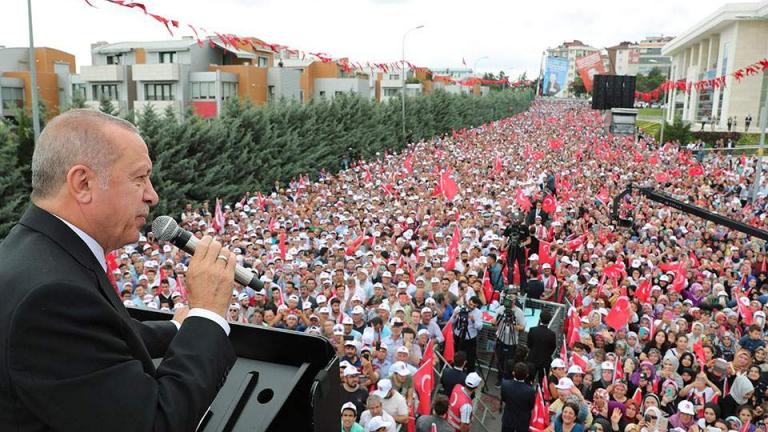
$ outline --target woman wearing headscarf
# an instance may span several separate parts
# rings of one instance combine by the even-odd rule
[[[700,428],[704,429],[708,427],[716,427],[717,420],[721,418],[719,405],[717,403],[709,402],[704,405],[703,415],[697,422]]]
[[[747,376],[742,374],[737,374],[730,388],[729,393],[720,403],[722,417],[736,416],[738,412],[738,407],[749,402],[754,393],[754,386]]]
[[[721,353],[722,358],[728,361],[732,361],[734,358],[736,350],[737,349],[733,335],[731,332],[725,331],[718,341],[720,341],[719,346]]]
[[[683,369],[687,368],[692,369],[695,363],[695,359],[693,354],[689,352],[684,352],[681,356],[679,360],[678,371],[677,369],[678,374],[682,374]]]
[[[627,355],[633,358],[637,357],[642,351],[642,345],[639,340],[639,337],[635,331],[631,331],[627,333],[626,341],[627,345]]]
[[[656,379],[656,369],[652,362],[647,360],[640,363],[640,367],[635,369],[630,377],[630,381],[634,386],[638,386],[641,374],[646,374],[650,382],[654,382]]]
[[[656,407],[651,406],[646,410],[642,421],[638,425],[640,429],[640,432],[667,432],[667,422],[664,420],[662,412]]]
[[[765,394],[768,389],[768,383],[762,373],[760,369],[757,365],[752,365],[749,369],[747,376],[755,389],[754,394],[753,401],[755,406],[762,404],[765,399]]]

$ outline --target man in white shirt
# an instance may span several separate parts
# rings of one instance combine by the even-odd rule
[[[381,379],[377,385],[377,390],[372,393],[381,398],[382,407],[385,412],[392,416],[397,424],[408,424],[408,407],[405,398],[399,393],[392,388],[392,382],[388,379]]]
[[[371,394],[367,400],[367,408],[361,415],[359,423],[365,428],[367,428],[368,424],[373,417],[381,416],[381,417],[390,424],[386,432],[396,432],[396,423],[394,419],[390,414],[383,410],[382,398],[375,394]]]

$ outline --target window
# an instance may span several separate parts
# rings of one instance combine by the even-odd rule
[[[269,87],[268,85],[268,102],[272,102],[274,100],[275,92],[275,87],[270,85]]]
[[[118,65],[122,63],[122,56],[123,55],[120,54],[116,55],[108,55],[107,58],[107,64],[110,65]]]
[[[149,83],[145,85],[145,100],[152,101],[170,101],[174,100],[173,84],[167,83]]]
[[[23,107],[24,97],[24,92],[22,88],[8,87],[1,88],[0,98],[2,102],[3,109],[10,109],[19,108]]]
[[[106,99],[116,101],[114,100],[119,100],[118,88],[118,84],[102,84],[98,85],[92,85],[93,96],[94,100],[99,100]]]
[[[174,63],[175,61],[175,56],[176,52],[160,52],[159,55],[159,63]]]
[[[72,87],[72,95],[73,99],[78,99],[85,100],[86,98],[86,86],[83,84],[73,84]]]
[[[268,63],[269,59],[266,57],[259,56],[257,60],[259,62],[257,63],[258,67],[268,67]]]
[[[399,94],[400,90],[399,88],[385,88],[384,91],[384,96],[391,97],[395,96]]]
[[[338,97],[342,96],[343,92],[341,91],[335,91],[335,96],[333,97]]]
[[[223,99],[228,99],[233,97],[237,97],[238,93],[238,83],[224,82],[223,84],[223,88],[222,95]]]
[[[321,98],[324,98],[326,94],[326,92],[324,91],[320,91],[319,94]]]
[[[401,79],[399,74],[390,74],[390,80],[399,80]]]
[[[215,86],[215,82],[191,82],[191,98],[194,100],[214,100],[216,96]]]

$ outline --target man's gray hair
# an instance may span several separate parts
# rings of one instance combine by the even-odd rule
[[[380,396],[373,394],[372,394],[367,398],[366,405],[366,406],[370,406],[373,402],[374,404],[377,403],[382,404],[382,399]]]
[[[66,180],[66,176],[71,167],[80,164],[87,166],[96,172],[101,186],[106,187],[109,177],[109,168],[121,157],[108,135],[108,126],[116,126],[137,133],[138,129],[128,121],[94,110],[78,109],[65,112],[51,120],[42,132],[34,150],[31,167],[32,173],[32,198],[47,198],[56,192]]]

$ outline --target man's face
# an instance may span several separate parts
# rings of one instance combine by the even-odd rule
[[[358,386],[359,382],[359,377],[360,376],[356,375],[345,376],[345,381],[348,386],[354,388]]]
[[[90,205],[82,206],[85,216],[93,226],[96,240],[107,250],[112,250],[137,241],[139,236],[139,230],[145,225],[150,206],[157,204],[158,196],[153,187],[150,178],[152,167],[146,144],[136,133],[117,126],[104,126],[107,134],[114,144],[116,152],[121,156],[108,168],[109,174],[103,172],[98,179],[92,171],[92,177],[86,179],[89,183],[87,190],[79,199]],[[107,176],[106,187],[101,186]]]
[[[348,357],[354,357],[356,353],[356,349],[352,346],[346,345],[344,348],[345,355]]]
[[[382,404],[379,402],[372,402],[367,405],[367,407],[373,417],[382,415]]]

